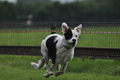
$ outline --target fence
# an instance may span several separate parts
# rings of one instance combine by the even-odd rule
[[[102,59],[118,59],[116,60],[120,59],[120,49],[118,48],[97,48],[93,47],[95,48],[91,47],[92,48],[88,47],[76,47],[75,50],[75,57],[86,58],[88,58],[97,59],[95,58],[99,59],[97,58]],[[0,46],[0,54],[4,54],[19,55],[28,55],[41,56],[40,50],[40,46]]]
[[[0,45],[12,45],[19,46],[17,45],[24,46],[40,46],[40,44],[43,38],[50,34],[51,34],[51,32],[50,28],[52,29],[53,33],[56,32],[60,34],[61,30],[61,22],[37,22],[39,23],[34,23],[31,25],[29,25],[29,26],[24,23],[14,23],[4,24],[0,24]],[[70,26],[70,28],[72,28],[80,24],[84,25],[83,26],[82,31],[82,33],[79,39],[78,47],[97,47],[114,48],[120,48],[120,30],[120,23],[116,22],[117,23],[113,22],[67,22],[68,26]],[[11,34],[11,33],[15,33],[16,34]],[[14,42],[14,43],[12,42],[13,40]],[[31,42],[30,40],[31,38]]]
[[[120,23],[118,22],[67,22],[68,26],[70,26],[70,28],[72,28],[80,24],[83,24],[82,33],[79,38],[77,47],[75,50],[75,56],[82,57],[82,56],[86,57],[91,57],[96,58],[94,57],[105,58],[120,59]],[[4,24],[0,24],[0,53],[3,54],[24,54],[37,55],[33,53],[38,53],[38,52],[40,48],[36,46],[40,46],[42,39],[46,36],[50,34],[51,34],[51,30],[53,33],[56,32],[60,34],[61,34],[61,29],[60,27],[62,22],[40,22],[36,23],[32,23],[32,25],[27,25],[24,23],[14,23]]]
[[[30,25],[25,24],[27,23],[0,23],[0,28],[3,29],[9,28],[9,29],[13,28],[13,29],[17,28],[15,29],[19,28],[17,29],[22,28],[40,28],[51,27],[51,25],[59,28],[61,26],[62,22],[35,22]],[[88,27],[120,27],[120,22],[66,22],[70,27],[74,27],[80,24],[82,24],[85,28]]]

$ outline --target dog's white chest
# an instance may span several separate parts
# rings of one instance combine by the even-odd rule
[[[64,50],[59,49],[61,50],[58,50],[56,60],[56,62],[60,63],[64,63],[69,61],[73,58],[74,54],[74,50],[73,52],[74,49],[69,50],[65,49],[67,50],[64,49]]]

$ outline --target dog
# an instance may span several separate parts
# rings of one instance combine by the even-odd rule
[[[57,67],[58,72],[55,73],[55,75],[56,77],[62,74],[64,74],[68,64],[71,59],[72,61],[72,59],[74,55],[74,49],[77,43],[78,38],[81,33],[82,25],[81,23],[79,26],[78,26],[73,29],[75,30],[71,30],[65,22],[63,22],[61,26],[62,28],[63,35],[55,34],[48,35],[42,42],[41,45],[41,52],[43,56],[42,59],[41,59],[37,62],[39,63],[31,62],[31,65],[36,69],[41,69],[45,67],[46,67],[47,71],[46,69],[47,73],[44,74],[44,77],[48,78],[49,76],[53,75],[52,69],[53,71],[54,67]],[[49,62],[50,60],[48,59],[51,59],[52,62],[50,63],[52,63],[49,67]],[[63,64],[62,70],[60,72],[61,67],[60,63],[61,64]]]

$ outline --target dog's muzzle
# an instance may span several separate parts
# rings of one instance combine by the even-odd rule
[[[75,43],[69,43],[73,48],[75,45]]]
[[[76,39],[74,39],[73,38],[72,43],[68,42],[73,48],[76,44]]]

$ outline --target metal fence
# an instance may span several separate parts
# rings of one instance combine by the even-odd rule
[[[51,25],[55,25],[54,26],[59,28],[61,26],[62,22],[34,22],[32,23],[30,24],[32,25],[28,25],[25,23],[0,23],[0,29],[4,29],[8,28],[11,29],[12,28],[14,29],[17,28],[15,29],[19,28],[17,29],[22,28],[40,28],[51,27]],[[88,27],[120,27],[120,22],[66,22],[70,27],[74,27],[80,24],[82,24],[85,28]]]
[[[78,47],[97,47],[114,48],[120,48],[120,43],[119,45],[120,41],[120,23],[118,22],[67,22],[68,26],[70,26],[70,28],[76,27],[77,25],[81,24],[83,25],[82,32],[81,36],[80,37],[79,41],[82,42],[81,45],[79,43]],[[32,42],[29,42],[29,44],[27,44],[23,42],[23,44],[22,45],[22,41],[24,41],[30,38],[29,36],[35,36],[32,33],[38,32],[37,33],[45,35],[42,37],[45,37],[51,33],[51,31],[59,33],[61,32],[61,26],[62,22],[35,22],[30,25],[25,24],[27,23],[9,23],[5,24],[1,23],[0,26],[0,35],[2,35],[2,33],[7,33],[7,34],[1,37],[0,36],[1,42],[0,40],[0,45],[12,45],[11,41],[9,40],[12,40],[12,36],[16,42],[16,44],[12,44],[16,46],[21,45],[22,47],[24,43],[25,46],[39,46],[40,45],[36,45],[37,43],[34,45],[33,44]],[[20,34],[17,34],[18,33],[28,33],[24,35],[27,35],[23,37],[19,37]],[[16,33],[16,35],[15,39],[11,34],[12,33]],[[37,37],[32,37],[32,40],[37,40]],[[40,41],[41,43],[41,40],[44,38],[38,38]],[[8,40],[6,41],[10,43],[7,43],[7,44],[3,41]],[[97,43],[102,43],[98,45]],[[19,42],[20,40],[21,38],[21,42]],[[45,33],[40,33],[43,32]]]
[[[80,36],[78,43],[78,45],[75,50],[75,56],[78,57],[84,57],[99,58],[116,59],[120,59],[120,23],[118,22],[66,22],[70,28],[76,27],[77,25],[82,24],[83,26],[82,30],[82,34]],[[29,25],[28,25],[25,23],[11,23],[5,24],[1,23],[0,26],[0,54],[13,54],[30,55],[40,55],[40,45],[41,41],[43,38],[44,37],[50,34],[52,33],[50,32],[56,32],[61,34],[61,26],[62,22],[36,22]],[[33,37],[30,36],[34,36],[37,35],[39,36]],[[40,36],[38,35],[41,34],[42,34],[42,37]],[[37,43],[32,43],[35,42]],[[35,33],[37,34],[34,34]],[[27,42],[24,42],[25,41]]]

